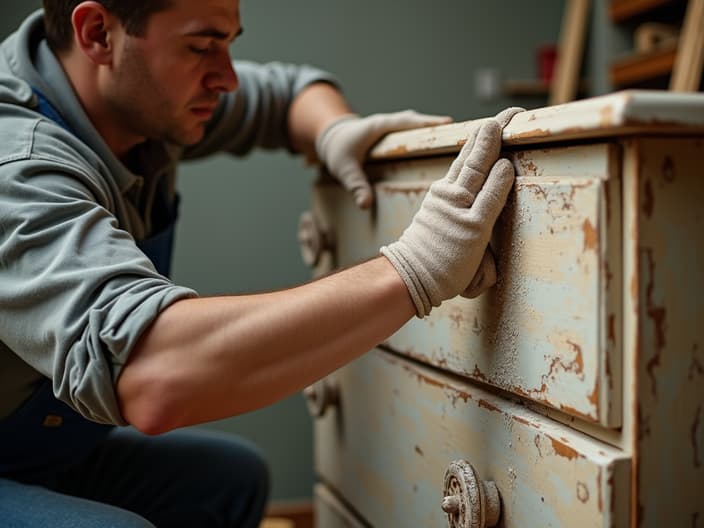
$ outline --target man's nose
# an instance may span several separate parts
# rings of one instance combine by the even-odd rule
[[[205,76],[204,83],[205,88],[210,91],[223,92],[228,92],[233,91],[238,87],[239,83],[238,77],[228,54],[227,59],[220,60],[216,68]]]

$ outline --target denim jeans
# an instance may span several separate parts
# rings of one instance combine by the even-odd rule
[[[154,527],[232,527],[257,528],[262,517],[268,493],[269,479],[267,466],[256,448],[240,438],[196,429],[186,429],[152,437],[144,435],[130,428],[114,428],[88,457],[68,468],[55,469],[45,468],[0,475],[0,526],[7,528],[51,527],[55,528]]]

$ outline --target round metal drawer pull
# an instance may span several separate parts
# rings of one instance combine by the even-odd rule
[[[480,481],[474,468],[466,460],[457,460],[450,463],[445,473],[443,498],[441,507],[447,515],[448,528],[490,528],[497,525],[500,515],[500,498],[498,490],[493,481]]]
[[[323,416],[329,407],[337,405],[339,398],[339,391],[336,383],[332,380],[325,378],[305,388],[303,392],[306,399],[306,403],[311,416],[318,418]]]
[[[323,253],[333,248],[331,237],[322,230],[311,211],[305,211],[300,215],[298,226],[298,239],[303,260],[307,266],[313,267],[318,264]]]

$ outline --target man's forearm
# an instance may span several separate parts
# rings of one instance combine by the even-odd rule
[[[288,125],[291,142],[295,150],[302,153],[309,159],[316,159],[315,146],[315,141],[318,135],[330,124],[341,116],[352,113],[351,109],[339,90],[329,83],[320,82],[309,85],[299,93],[291,104],[288,115]]]
[[[133,351],[118,380],[117,390],[123,415],[128,422],[147,433],[160,433],[174,428],[232,416],[268,405],[312,383],[368,350],[400,328],[416,312],[403,281],[388,261],[382,257],[293,289],[259,295],[190,299],[177,302],[165,310],[144,334]]]

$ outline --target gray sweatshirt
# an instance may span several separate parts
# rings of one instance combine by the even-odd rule
[[[161,311],[179,299],[197,296],[196,292],[176,285],[159,274],[135,242],[151,236],[151,212],[156,186],[162,178],[173,197],[177,161],[223,151],[242,156],[257,147],[288,148],[286,116],[290,102],[301,89],[315,81],[335,82],[331,76],[312,67],[235,62],[240,84],[237,91],[223,96],[201,142],[189,149],[150,140],[139,147],[140,168],[132,173],[112,154],[88,118],[59,63],[44,40],[42,12],[37,11],[0,45],[0,418],[8,415],[30,396],[42,377],[52,378],[54,394],[92,421],[125,425],[116,403],[115,383],[137,339]],[[32,86],[44,94],[63,117],[74,134],[37,113]]]

